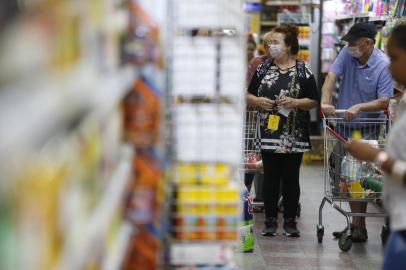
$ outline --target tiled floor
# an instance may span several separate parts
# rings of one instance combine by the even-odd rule
[[[301,196],[302,212],[301,216],[298,220],[298,226],[301,231],[301,238],[287,238],[282,233],[282,217],[279,218],[279,235],[271,238],[262,236],[261,231],[263,227],[264,213],[255,214],[254,218],[256,239],[255,240],[255,253],[237,254],[237,264],[239,269],[250,270],[264,270],[293,269],[297,270],[324,269],[363,269],[367,270],[380,269],[383,255],[383,248],[381,244],[380,232],[383,222],[383,218],[371,218],[367,219],[367,225],[369,238],[366,244],[354,244],[349,252],[343,252],[339,249],[337,240],[335,240],[331,234],[333,231],[344,228],[345,222],[344,217],[335,210],[328,204],[324,207],[323,216],[323,221],[325,228],[325,236],[322,244],[317,244],[316,229],[319,206],[324,193],[323,167],[317,166],[303,166],[301,173]],[[346,206],[346,202],[342,207]]]

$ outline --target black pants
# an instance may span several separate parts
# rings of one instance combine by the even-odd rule
[[[278,211],[278,205],[280,186],[282,181],[282,189],[284,212],[284,218],[295,218],[300,196],[300,189],[299,178],[301,162],[302,162],[303,153],[282,154],[262,152],[262,156],[264,171],[263,196],[264,200],[265,214],[266,218],[277,217]]]

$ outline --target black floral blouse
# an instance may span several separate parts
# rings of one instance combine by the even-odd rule
[[[279,100],[284,97],[299,98],[308,98],[314,100],[319,101],[319,94],[314,77],[309,68],[302,63],[282,72],[277,65],[271,62],[259,66],[251,81],[248,89],[249,93],[259,97],[265,97],[277,101],[272,111],[259,110],[259,119],[261,134],[261,151],[277,153],[299,153],[307,151],[311,148],[309,132],[310,120],[309,112],[298,109],[292,109],[290,112],[282,109],[278,104]],[[278,128],[272,130],[268,128],[269,117],[273,115],[280,116]]]

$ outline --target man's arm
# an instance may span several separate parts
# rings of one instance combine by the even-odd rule
[[[366,112],[374,112],[381,111],[387,108],[389,104],[389,98],[380,98],[376,100],[370,102],[357,104],[359,108],[359,111]]]
[[[327,76],[323,85],[322,90],[321,107],[325,114],[326,113],[334,113],[334,108],[331,103],[332,101],[332,97],[333,89],[334,89],[337,78],[337,77],[333,72],[329,72]]]
[[[379,98],[376,100],[364,103],[361,103],[354,105],[347,110],[344,114],[344,118],[346,121],[350,121],[356,118],[357,114],[360,112],[378,112],[383,110],[386,109],[389,104],[389,98]]]

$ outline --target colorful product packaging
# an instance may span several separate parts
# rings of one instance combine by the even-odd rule
[[[240,226],[240,241],[241,239],[240,245],[241,243],[240,250],[243,252],[253,252],[254,250],[254,237],[253,226],[252,203],[252,198],[250,194],[247,190],[244,190],[241,197],[243,202],[243,212],[242,223]]]

